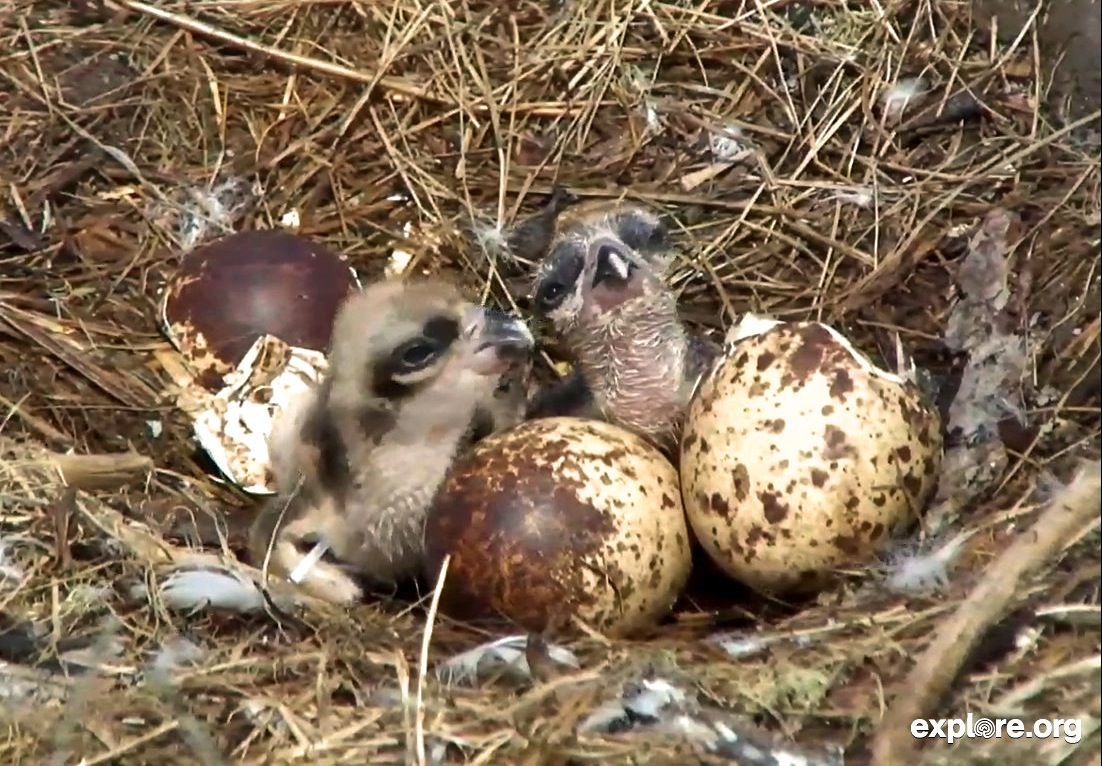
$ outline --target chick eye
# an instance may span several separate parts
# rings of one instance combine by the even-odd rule
[[[546,306],[552,306],[558,302],[563,297],[566,288],[562,283],[556,282],[550,282],[541,287],[539,295],[539,302]]]
[[[399,363],[406,369],[418,369],[432,361],[439,353],[438,346],[423,340],[414,340],[402,347],[398,356]]]
[[[585,251],[584,242],[576,239],[564,239],[556,244],[551,250],[534,287],[534,301],[537,313],[547,313],[556,309],[564,302],[573,287],[577,285],[585,265]]]
[[[618,231],[623,241],[630,247],[636,250],[643,250],[659,248],[665,244],[668,236],[667,226],[660,220],[654,220],[636,216],[626,216],[619,221]]]

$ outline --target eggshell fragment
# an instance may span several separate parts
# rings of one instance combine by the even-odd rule
[[[234,370],[261,335],[271,335],[293,347],[327,353],[334,318],[339,304],[358,283],[355,274],[342,259],[316,241],[282,230],[258,230],[234,233],[187,253],[165,291],[161,306],[164,331],[202,385],[213,391],[221,389],[224,376]]]
[[[818,323],[781,323],[753,318],[728,338],[728,353],[702,382],[690,405],[681,444],[680,474],[686,511],[692,529],[711,558],[733,577],[761,591],[781,594],[822,588],[837,568],[866,563],[897,530],[920,513],[934,491],[943,448],[939,414],[924,402],[916,385],[872,365],[838,331]]]
[[[334,318],[341,303],[360,284],[354,272],[339,256],[310,239],[280,229],[234,233],[187,253],[166,288],[161,303],[161,325],[183,364],[161,357],[177,385],[176,402],[191,419],[196,440],[227,479],[249,493],[270,494],[275,490],[268,445],[274,416],[323,376]]]
[[[426,526],[427,569],[431,578],[437,577],[445,556],[450,555],[441,604],[445,612],[463,619],[503,617],[533,631],[568,629],[574,617],[609,636],[631,634],[651,626],[668,613],[686,583],[692,565],[687,530],[675,467],[653,447],[625,429],[598,421],[561,417],[533,420],[484,439],[456,463],[434,501]]]
[[[224,378],[225,384],[220,391],[212,392],[197,384],[186,370],[162,357],[162,364],[169,368],[177,387],[176,404],[190,417],[194,437],[225,478],[250,494],[271,494],[277,491],[269,445],[274,423],[318,383],[328,367],[326,358],[321,352],[293,348],[276,338],[266,335],[257,339],[235,369]]]

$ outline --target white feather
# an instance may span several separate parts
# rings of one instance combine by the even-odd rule
[[[634,693],[624,698],[623,707],[637,716],[655,719],[661,719],[665,711],[673,706],[682,707],[688,700],[686,693],[672,684],[662,679],[645,679]]]
[[[741,730],[742,726],[725,712],[713,707],[702,707],[695,695],[661,678],[641,680],[627,684],[619,699],[606,703],[592,713],[580,724],[579,732],[620,732],[626,730],[640,730],[681,737],[702,747],[707,751],[739,763],[768,763],[780,766],[839,766],[843,763],[840,748],[834,747],[818,752],[799,752],[803,748],[774,743],[765,738]]]
[[[965,532],[956,536],[944,544],[928,552],[900,553],[896,555],[891,563],[886,583],[887,587],[896,592],[916,594],[946,587],[949,581],[949,574],[971,532]]]
[[[754,656],[763,653],[775,639],[755,636],[721,635],[711,637],[711,642],[715,643],[732,658],[740,659]]]
[[[447,684],[458,684],[471,683],[486,674],[503,670],[525,679],[532,678],[526,655],[527,635],[514,635],[491,641],[459,654],[441,663],[437,669],[437,675]],[[576,669],[580,667],[577,657],[570,650],[550,643],[547,647],[547,656],[558,665]]]
[[[261,610],[264,605],[263,595],[257,586],[250,579],[226,569],[201,568],[176,570],[161,583],[160,597],[167,606],[174,609],[187,611],[206,607],[242,613]]]
[[[205,650],[200,646],[181,636],[177,636],[166,640],[162,645],[159,651],[155,654],[151,664],[154,669],[161,672],[169,672],[185,665],[197,663],[205,657]]]
[[[923,98],[927,91],[927,83],[922,77],[902,79],[884,93],[881,98],[881,104],[885,118],[890,122],[896,122],[910,104],[917,102]]]
[[[631,722],[633,717],[647,719],[649,723],[661,724],[669,717],[683,714],[691,702],[686,692],[661,678],[642,680],[628,684],[618,700],[608,702],[591,713],[580,725],[580,732],[609,732],[618,729]]]
[[[846,187],[832,195],[827,199],[836,199],[842,202],[854,205],[863,209],[867,209],[871,207],[874,200],[874,191],[871,187],[865,186],[856,186],[852,187]]]
[[[17,584],[21,584],[26,575],[22,568],[9,556],[9,542],[0,538],[0,580],[9,580]]]
[[[746,138],[744,131],[739,126],[731,125],[718,132],[709,135],[709,148],[714,159],[719,162],[736,162],[751,154],[753,150]]]
[[[510,252],[507,239],[502,227],[486,218],[476,217],[470,222],[470,232],[481,252],[490,257],[509,256]]]

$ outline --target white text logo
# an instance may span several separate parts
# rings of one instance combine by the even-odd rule
[[[918,719],[911,721],[910,732],[916,739],[935,738],[945,739],[949,743],[967,738],[991,739],[1007,737],[1011,739],[1029,738],[1044,739],[1063,738],[1068,744],[1077,744],[1081,738],[1081,721],[1077,719],[1038,719],[1030,726],[1020,719],[976,718],[969,712],[965,718],[939,719]]]

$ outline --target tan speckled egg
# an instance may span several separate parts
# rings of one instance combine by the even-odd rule
[[[916,386],[873,366],[838,332],[819,323],[779,323],[764,331],[739,340],[702,383],[689,407],[681,445],[680,472],[684,504],[690,525],[705,550],[729,575],[760,591],[777,594],[813,591],[826,585],[837,568],[866,563],[891,535],[921,512],[935,487],[943,448],[938,411],[925,404]]]
[[[688,530],[674,466],[659,452],[632,432],[600,421],[561,417],[529,421],[481,440],[455,464],[436,497],[425,526],[426,566],[431,583],[435,583],[445,556],[451,554],[441,598],[442,611],[458,619],[504,619],[532,631],[571,631],[574,618],[607,635],[629,635],[654,625],[669,612],[687,582],[691,566]]]

